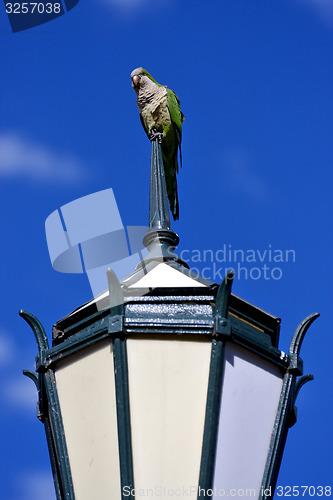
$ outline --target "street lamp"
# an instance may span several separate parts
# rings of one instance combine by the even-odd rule
[[[171,230],[160,145],[154,140],[152,147],[149,230],[143,241],[150,252],[133,274],[120,283],[112,271],[108,270],[108,291],[57,322],[53,331],[53,346],[49,347],[46,333],[38,320],[26,311],[19,312],[34,330],[39,350],[36,360],[36,372],[24,371],[35,382],[39,392],[38,417],[44,423],[58,500],[113,500],[143,496],[179,496],[206,498],[224,496],[253,496],[260,499],[272,498],[288,430],[296,421],[295,402],[299,389],[311,376],[302,377],[302,363],[299,354],[305,333],[318,314],[309,315],[297,328],[287,355],[278,349],[280,320],[231,293],[233,273],[229,273],[220,286],[193,274],[174,252],[179,237]]]

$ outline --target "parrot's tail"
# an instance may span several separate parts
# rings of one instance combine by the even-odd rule
[[[164,163],[165,175],[167,191],[170,207],[171,212],[174,220],[179,220],[179,208],[178,193],[177,180],[176,173],[178,169],[178,163],[176,158],[176,163],[170,167],[166,162]]]
[[[175,184],[173,190],[173,195],[169,197],[170,208],[173,216],[173,218],[175,221],[179,219],[179,203],[178,198],[177,183],[176,176],[175,178]]]

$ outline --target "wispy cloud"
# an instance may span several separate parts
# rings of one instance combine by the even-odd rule
[[[142,5],[147,4],[147,0],[104,0],[105,3],[111,5],[122,8],[141,7]]]
[[[9,364],[13,357],[14,353],[14,346],[12,341],[9,335],[5,332],[1,330],[0,331],[0,368],[1,368]]]
[[[160,0],[157,2],[153,2],[150,0],[101,0],[102,3],[108,7],[112,8],[117,11],[120,15],[123,14],[131,19],[133,15],[137,15],[141,11],[146,11],[147,9],[154,10],[158,9],[162,7],[170,7],[171,0]]]
[[[132,14],[147,6],[150,2],[147,0],[101,0],[104,5],[111,8],[116,9],[119,13]]]
[[[37,180],[44,182],[68,182],[73,183],[79,181],[87,176],[87,170],[84,164],[72,155],[67,153],[51,149],[42,144],[29,140],[22,135],[14,132],[4,132],[0,134],[0,177],[5,178],[19,178]]]
[[[6,402],[7,406],[15,407],[17,409],[28,410],[31,412],[33,412],[36,406],[37,400],[37,390],[33,382],[33,381],[22,375],[22,376],[9,379],[2,385],[1,392],[1,399]]]
[[[318,15],[323,22],[331,26],[333,25],[333,0],[295,0],[300,6],[304,8],[308,8],[312,9],[313,13]]]
[[[18,483],[16,487],[19,491],[17,497],[18,498],[26,500],[55,500],[55,496],[54,485],[51,471],[41,471],[31,470],[33,471],[26,472],[18,477]]]
[[[226,177],[229,185],[232,189],[241,193],[253,199],[262,201],[267,200],[269,193],[269,188],[266,182],[251,166],[251,160],[243,153],[234,151],[227,154],[223,160],[223,165],[226,173]]]

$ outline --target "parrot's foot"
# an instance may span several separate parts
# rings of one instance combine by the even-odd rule
[[[159,144],[162,144],[163,132],[158,132],[157,129],[152,129],[150,132],[150,140],[153,141],[157,139]]]

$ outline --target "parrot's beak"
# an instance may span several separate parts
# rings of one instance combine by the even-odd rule
[[[140,76],[136,75],[134,76],[133,76],[132,80],[134,88],[135,87],[139,87],[140,83]]]

